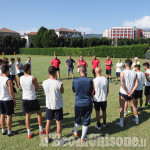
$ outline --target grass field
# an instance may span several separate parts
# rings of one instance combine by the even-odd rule
[[[125,147],[121,146],[121,147],[116,146],[114,147],[108,146],[110,147],[99,147],[93,144],[97,144],[100,139],[98,136],[100,134],[102,138],[107,134],[108,137],[132,137],[130,138],[136,137],[140,139],[142,138],[146,139],[146,147],[142,147],[145,149],[150,149],[150,108],[144,110],[139,113],[140,124],[137,127],[131,120],[135,117],[132,115],[125,117],[124,124],[124,128],[117,127],[115,123],[119,120],[119,101],[118,96],[120,85],[114,85],[115,79],[115,64],[117,63],[117,59],[112,59],[114,65],[112,71],[113,83],[110,84],[110,91],[108,96],[107,119],[108,126],[100,131],[96,130],[94,126],[95,126],[96,122],[95,117],[95,112],[93,108],[93,111],[91,120],[91,124],[89,127],[87,136],[90,137],[92,133],[95,140],[91,139],[86,145],[80,145],[79,139],[81,135],[82,126],[80,126],[79,131],[79,136],[76,140],[78,144],[71,147],[71,141],[68,141],[64,146],[60,147],[54,147],[52,142],[47,145],[42,145],[44,137],[38,135],[39,130],[37,120],[37,115],[32,112],[31,119],[31,131],[33,131],[35,135],[32,139],[27,139],[27,133],[25,125],[25,115],[22,111],[22,106],[21,91],[16,94],[17,105],[15,109],[15,115],[13,118],[13,130],[18,131],[18,135],[13,137],[3,136],[0,133],[0,149],[6,149],[4,150],[10,149],[17,150],[15,149],[21,150],[26,149],[33,150],[42,149],[40,150],[49,149],[66,149],[68,150],[73,149],[77,150],[80,149],[87,150],[94,149],[92,150],[105,149],[142,149],[141,147]],[[63,95],[64,105],[64,119],[62,123],[63,132],[63,136],[67,137],[70,140],[72,136],[71,132],[74,128],[74,109],[75,97],[72,91],[72,79],[68,80],[66,78],[67,69],[64,64],[67,58],[68,57],[58,57],[62,63],[60,67],[61,73],[61,78],[64,85],[65,91]],[[39,100],[41,107],[43,119],[43,125],[44,127],[46,122],[45,113],[45,99],[44,92],[41,86],[42,82],[49,77],[48,72],[48,67],[50,64],[50,60],[54,57],[50,56],[32,56],[32,75],[36,76],[40,85],[40,89],[37,93],[37,99]],[[88,64],[89,65],[88,70],[88,77],[93,77],[92,73],[92,64],[91,66],[92,57],[84,57]],[[103,71],[103,75],[105,76],[105,58],[99,58],[101,62],[101,67]],[[22,59],[22,63],[26,62],[28,55],[18,55],[14,57],[16,58],[18,56]],[[56,125],[54,120],[51,128],[51,132],[55,134],[56,132]],[[75,66],[74,73],[75,77],[80,77]],[[78,57],[72,57],[77,63]],[[147,61],[143,59],[141,63]],[[9,58],[12,56],[5,56]],[[126,59],[122,59],[123,62]],[[144,71],[143,68],[142,66],[142,71]]]

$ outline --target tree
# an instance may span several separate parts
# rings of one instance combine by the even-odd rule
[[[20,47],[23,48],[24,48],[27,41],[25,38],[21,38]]]

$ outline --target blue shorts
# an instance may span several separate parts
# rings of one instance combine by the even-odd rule
[[[116,72],[116,77],[120,77],[120,72]]]
[[[14,104],[13,100],[5,101],[0,100],[0,108],[1,114],[7,114],[9,116],[13,114],[14,114]]]
[[[53,120],[54,118],[58,121],[64,120],[63,119],[63,108],[58,109],[54,110],[46,108],[46,119],[49,120]]]
[[[77,124],[81,124],[81,119],[83,116],[83,125],[86,126],[90,125],[90,121],[93,107],[93,105],[89,105],[91,106],[75,106],[75,123]]]
[[[73,75],[73,68],[72,67],[68,67],[68,73],[70,73],[70,70]]]
[[[23,100],[22,111],[26,113],[33,112],[31,111],[36,111],[40,110],[40,107],[39,103],[37,99],[33,100]]]
[[[17,74],[19,78],[20,77],[24,75],[25,74],[22,72]]]

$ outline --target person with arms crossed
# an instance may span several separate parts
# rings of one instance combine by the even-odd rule
[[[145,71],[146,69],[145,74],[145,93],[146,99],[145,106],[142,107],[147,108],[149,103],[150,97],[150,73],[149,64],[150,63],[146,62],[143,64]]]
[[[92,62],[93,68],[92,72],[94,76],[95,79],[96,76],[95,71],[96,67],[99,67],[100,66],[100,62],[99,59],[96,59],[96,56],[94,56]]]
[[[68,68],[67,77],[69,81],[69,74],[71,70],[72,76],[72,80],[74,78],[74,74],[73,73],[74,66],[75,64],[76,66],[76,62],[72,59],[71,60],[71,56],[68,56],[68,58],[65,63],[65,66]],[[73,65],[73,64],[74,64],[74,65]]]
[[[39,87],[36,77],[30,75],[31,71],[31,65],[27,64],[25,64],[23,70],[24,68],[25,75],[21,76],[20,81],[21,86],[23,91],[22,96],[23,103],[22,108],[23,112],[27,113],[26,114],[26,119],[25,119],[27,131],[28,133],[28,139],[32,138],[33,136],[33,132],[31,132],[30,127],[30,118],[31,112],[36,111],[38,117],[39,129],[39,135],[41,135],[45,133],[45,130],[43,130],[42,125],[42,116],[39,103],[36,96],[36,91],[40,90],[39,89]]]
[[[122,64],[121,59],[118,59],[118,62],[115,67],[116,67],[116,80],[115,84],[118,84],[118,79],[120,76],[120,72],[122,71],[123,63]]]
[[[81,143],[85,142],[86,138],[86,134],[88,129],[88,127],[90,124],[90,120],[93,107],[92,101],[93,83],[92,79],[86,77],[86,71],[87,71],[85,66],[83,65],[82,64],[79,68],[80,77],[76,79],[73,80],[73,82],[72,89],[75,94],[75,123],[74,125],[75,129],[71,132],[76,136],[78,136],[78,130],[79,126],[81,123],[81,119],[83,116],[83,125],[82,130]]]
[[[31,57],[28,57],[28,61],[27,59],[26,64],[30,64],[31,66]]]
[[[108,81],[108,83],[110,78],[110,84],[111,82],[111,71],[112,63],[112,59],[111,61],[108,55],[107,58],[107,59],[105,63],[106,67],[106,73]]]
[[[100,108],[102,109],[103,115],[103,127],[106,127],[106,114],[107,102],[107,98],[109,90],[109,85],[108,81],[106,77],[102,76],[101,72],[102,72],[100,68],[98,67],[95,69],[96,77],[93,81],[95,94],[93,99],[95,111],[96,111],[96,115],[97,125],[95,127],[99,130],[101,130],[100,119]]]
[[[139,122],[137,108],[135,107],[134,100],[133,96],[134,92],[138,86],[138,79],[136,74],[137,73],[132,70],[131,69],[132,61],[130,59],[126,59],[128,60],[125,60],[125,65],[126,69],[121,72],[121,87],[119,92],[120,98],[120,122],[115,124],[119,125],[117,126],[123,127],[124,112],[125,102],[125,101],[129,101],[130,104],[133,109],[133,111],[135,118],[133,121],[137,124],[139,124]]]
[[[56,79],[57,74],[57,70],[54,66],[50,66],[48,69],[49,75],[50,75],[49,79],[45,80],[42,85],[46,96],[46,117],[47,121],[46,126],[46,135],[45,140],[48,144],[49,142],[49,136],[51,124],[53,119],[54,119],[55,117],[57,126],[58,140],[58,144],[61,145],[65,142],[63,141],[62,136],[62,129],[63,111],[63,100],[62,95],[64,92],[63,84],[57,80]]]
[[[20,90],[21,90],[20,81],[20,77],[24,75],[23,68],[23,63],[22,65],[21,60],[18,56],[17,58],[16,69],[17,70],[18,80],[18,85]]]
[[[2,73],[2,76],[0,76],[0,106],[1,118],[1,122],[2,134],[5,135],[7,134],[8,136],[12,136],[16,134],[16,132],[14,131],[12,131],[12,116],[14,113],[14,107],[16,106],[16,102],[15,97],[13,91],[13,86],[12,82],[8,77],[8,76],[10,73],[9,66],[7,65],[2,65],[1,69]],[[5,126],[5,116],[7,113],[7,126],[8,132],[6,131]]]
[[[58,76],[58,80],[60,80],[60,70],[59,66],[61,63],[61,61],[56,57],[58,56],[54,56],[54,59],[51,61],[51,65],[55,67],[57,71]],[[57,79],[57,76],[56,77]]]
[[[144,73],[140,71],[140,65],[135,65],[134,68],[135,72],[136,70],[138,81],[138,86],[135,91],[134,94],[135,105],[137,108],[138,104],[138,97],[140,100],[140,105],[139,109],[142,109],[143,101],[143,97],[142,99],[143,95],[143,89],[144,77]]]

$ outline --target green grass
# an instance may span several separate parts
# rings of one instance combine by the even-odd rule
[[[108,127],[99,131],[95,129],[96,120],[95,119],[95,113],[94,108],[91,119],[91,124],[89,127],[87,136],[90,136],[90,134],[95,134],[94,137],[96,137],[96,134],[101,134],[103,137],[105,134],[109,134],[109,137],[134,137],[143,138],[147,140],[147,147],[142,148],[145,149],[149,149],[150,139],[150,118],[149,120],[150,114],[150,108],[139,112],[140,125],[136,126],[132,121],[134,115],[127,116],[124,121],[124,128],[118,128],[115,124],[119,117],[118,112],[119,114],[119,96],[118,96],[120,85],[114,85],[115,79],[115,64],[117,63],[117,59],[112,59],[114,65],[112,71],[113,82],[110,86],[110,91],[108,96],[107,119]],[[17,105],[15,111],[15,115],[13,118],[13,130],[18,130],[19,134],[13,137],[9,137],[0,135],[0,149],[15,149],[13,150],[20,149],[18,150],[27,149],[35,150],[40,149],[69,149],[67,150],[74,149],[92,149],[97,150],[101,147],[93,147],[89,145],[85,147],[79,147],[75,146],[71,147],[69,146],[57,147],[53,147],[52,143],[48,144],[48,147],[39,146],[43,137],[38,136],[39,128],[38,130],[37,115],[34,113],[32,113],[31,118],[31,131],[33,131],[35,135],[32,139],[27,139],[27,133],[25,125],[25,115],[22,111],[22,105],[21,92],[16,93]],[[58,57],[62,63],[60,67],[61,72],[61,76],[65,91],[63,95],[64,105],[64,119],[62,123],[63,132],[63,136],[70,138],[72,136],[71,132],[74,128],[74,109],[75,97],[72,91],[72,80],[67,80],[66,77],[67,69],[64,64],[67,57]],[[48,67],[53,56],[36,56],[32,55],[32,75],[36,76],[40,85],[40,89],[37,93],[37,99],[39,100],[41,107],[43,119],[43,125],[44,127],[46,122],[45,113],[45,98],[43,90],[41,86],[42,82],[49,77],[48,72]],[[91,66],[92,57],[83,57],[87,62],[89,66],[87,71],[89,72],[88,77],[93,77],[92,73],[92,64]],[[119,147],[105,147],[100,149],[141,149],[140,147],[133,148]],[[105,58],[99,58],[101,62],[101,67],[103,71],[103,75],[105,76]],[[22,60],[22,64],[26,62],[28,55],[18,55],[14,57],[20,56]],[[56,124],[54,120],[51,129],[51,133],[56,133]],[[74,73],[75,77],[79,77],[79,74],[77,73],[77,69],[75,66]],[[79,131],[79,137],[80,139],[82,126],[80,126]],[[79,58],[74,56],[76,63]],[[141,63],[147,61],[143,59]],[[94,143],[94,140],[89,142]],[[5,56],[10,58],[12,56]],[[100,139],[98,137],[95,141]],[[123,62],[126,59],[122,59]],[[142,71],[144,71],[143,68],[142,66]],[[66,143],[70,144],[71,142]],[[145,96],[144,99],[145,102]]]

